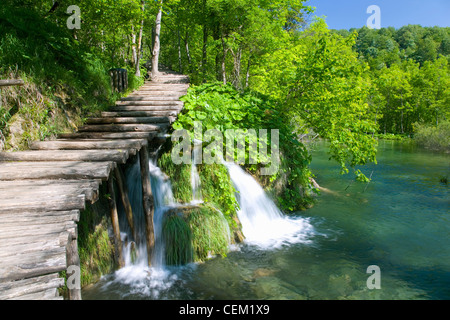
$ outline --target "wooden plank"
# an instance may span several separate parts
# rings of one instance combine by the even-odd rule
[[[2,162],[0,166],[0,180],[33,179],[100,179],[105,180],[108,178],[110,171],[114,168],[115,164],[114,162],[82,162],[76,161],[54,162]]]
[[[98,149],[94,150],[66,150],[62,152],[58,150],[42,150],[10,152],[0,152],[0,161],[113,161],[121,163],[125,163],[129,156],[129,151],[124,149],[120,150],[115,150]]]
[[[116,105],[128,102],[132,102],[149,101],[147,102],[156,101],[162,101],[166,102],[173,101],[179,101],[180,96],[178,95],[146,95],[137,99],[134,97],[123,98],[115,103],[117,104]]]
[[[114,140],[121,139],[144,139],[148,141],[152,140],[156,134],[156,132],[77,132],[75,133],[64,133],[58,134],[58,138],[65,139],[110,139]],[[132,149],[127,149],[130,155],[136,154],[137,150],[130,148]]]
[[[6,300],[26,298],[29,295],[38,293],[45,297],[44,293],[49,289],[62,287],[64,284],[64,279],[59,277],[58,273],[52,273],[54,274],[45,275],[28,279],[19,280],[15,281],[0,283],[0,300]]]
[[[140,87],[138,91],[134,91],[132,94],[149,91],[162,91],[181,92],[186,92],[189,87],[189,85],[183,84],[173,84],[169,85],[153,84],[147,84]]]
[[[64,298],[60,296],[58,291],[56,288],[52,288],[44,291],[39,292],[31,294],[21,296],[14,300],[64,300]]]
[[[28,195],[33,194],[43,195],[46,194],[56,194],[63,193],[75,195],[84,194],[87,201],[93,203],[98,200],[100,180],[55,180],[45,179],[43,180],[17,180],[13,181],[9,180],[5,181],[0,181],[0,193],[4,199],[8,193],[24,193]]]
[[[145,100],[149,96],[155,95],[156,96],[168,96],[177,97],[178,99],[187,94],[187,90],[166,90],[150,89],[146,89],[148,90],[139,91],[132,93],[128,96],[120,99],[122,101],[134,101],[142,99]]]
[[[5,246],[18,246],[31,245],[37,242],[53,241],[51,240],[57,239],[61,246],[66,246],[68,241],[69,234],[69,230],[65,230],[59,233],[49,233],[38,235],[24,235],[16,237],[10,238],[7,240],[7,244],[2,245],[2,249]]]
[[[3,223],[13,222],[20,223],[27,223],[27,221],[33,221],[38,220],[44,223],[47,221],[52,221],[55,219],[63,218],[68,221],[73,221],[78,222],[80,217],[80,210],[66,210],[64,211],[32,211],[10,212],[4,212],[0,214],[0,224]]]
[[[33,277],[62,271],[66,269],[66,247],[60,247],[50,250],[38,251],[20,256],[19,260],[17,256],[2,259],[2,268],[0,268],[0,282],[10,281]]]
[[[118,124],[122,123],[135,124],[162,123],[166,124],[170,123],[170,119],[167,117],[103,117],[101,118],[91,118],[85,123],[92,124]]]
[[[90,132],[88,131],[99,132],[103,131],[106,132],[139,132],[137,131],[144,132],[158,132],[168,127],[168,125],[160,124],[156,125],[152,124],[113,124],[111,125],[87,125],[80,128],[79,129],[80,132]]]
[[[170,119],[176,117],[178,113],[177,111],[106,111],[108,112],[103,112],[101,113],[102,117],[154,117],[152,116],[159,117],[166,117]]]
[[[116,102],[116,106],[158,106],[161,108],[158,110],[163,110],[162,108],[170,109],[166,107],[177,107],[183,106],[184,102],[177,100],[172,101],[166,100],[159,100],[139,101],[118,101]]]
[[[180,105],[166,106],[136,105],[125,105],[121,106],[116,106],[111,108],[110,111],[143,111],[162,112],[180,112],[183,108],[184,107]]]
[[[24,81],[20,79],[13,79],[9,80],[0,80],[0,87],[3,86],[16,86],[14,85],[20,86],[24,85]]]
[[[6,224],[1,226],[0,229],[1,230],[0,239],[6,239],[14,237],[20,237],[24,235],[32,235],[59,234],[65,230],[69,230],[77,226],[74,221],[66,221],[64,222],[55,223],[47,224],[23,225],[13,224]]]
[[[129,149],[131,148],[139,150],[143,144],[148,142],[144,139],[125,139],[121,140],[117,139],[115,140],[65,140],[43,141],[35,141],[30,144],[30,149],[35,150],[77,150],[100,149]]]
[[[35,199],[5,199],[0,202],[0,214],[11,212],[19,212],[24,210],[29,211],[33,210],[38,211],[62,211],[78,209],[83,210],[85,209],[85,195],[73,196],[68,196],[62,195],[57,198],[47,199],[47,202],[43,200]]]

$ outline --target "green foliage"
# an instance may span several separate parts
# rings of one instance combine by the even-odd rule
[[[78,227],[78,248],[80,260],[81,282],[82,287],[99,279],[102,275],[107,274],[113,271],[115,267],[114,256],[114,247],[109,238],[107,216],[101,213],[101,204],[99,203],[84,210],[80,216],[80,220],[77,225]]]
[[[192,207],[180,209],[180,212],[172,212],[166,215],[163,225],[163,231],[166,248],[166,263],[169,265],[179,265],[193,262],[204,261],[213,255],[219,255],[226,256],[230,239],[230,234],[228,224],[221,212],[211,205],[202,205],[198,207]]]
[[[174,164],[171,157],[171,153],[168,152],[161,155],[158,160],[158,165],[165,174],[172,178],[171,180],[173,196],[175,200],[180,203],[189,203],[192,199],[191,176],[191,164]]]
[[[167,265],[183,265],[194,261],[192,243],[192,232],[188,223],[180,214],[167,214],[163,223],[163,232],[165,247],[165,256]]]
[[[307,167],[311,159],[304,145],[297,140],[290,126],[290,122],[286,115],[280,112],[280,107],[276,101],[266,96],[251,91],[239,92],[230,85],[223,85],[219,83],[212,83],[196,87],[192,87],[188,90],[188,94],[181,99],[185,102],[184,110],[172,127],[176,129],[187,129],[194,139],[194,122],[201,122],[203,133],[208,129],[218,129],[224,138],[222,151],[226,153],[226,129],[247,130],[254,129],[257,133],[259,129],[279,129],[280,169],[271,176],[263,176],[259,174],[263,163],[266,159],[259,159],[258,164],[250,164],[249,157],[249,152],[245,152],[245,166],[247,170],[259,178],[260,182],[265,185],[268,189],[280,179],[287,180],[282,189],[277,191],[275,196],[280,196],[279,203],[286,210],[295,210],[302,209],[306,203],[311,200],[308,196],[310,172]],[[219,176],[220,181],[228,181],[225,170],[222,174],[218,170],[214,173]],[[246,135],[246,151],[252,141]],[[204,149],[208,147],[209,142],[204,141]],[[230,198],[229,203],[228,207],[232,207]],[[221,192],[219,187],[215,192]],[[261,138],[257,142],[261,145]],[[226,155],[222,154],[224,160]]]
[[[445,122],[441,122],[438,126],[419,124],[416,123],[414,126],[415,129],[414,140],[417,144],[423,147],[433,150],[439,151],[450,152],[450,120]]]
[[[236,211],[238,207],[238,204],[235,197],[235,190],[229,177],[226,167],[220,164],[202,164],[197,166],[201,182],[201,188],[203,201],[206,203],[210,203],[221,211],[227,220],[229,225],[233,230],[238,229],[235,218],[236,218]]]

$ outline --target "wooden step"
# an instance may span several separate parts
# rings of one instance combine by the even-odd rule
[[[163,106],[141,105],[123,105],[119,106],[115,106],[110,109],[112,111],[151,111],[170,112],[172,111],[179,112],[183,109],[182,105]]]
[[[64,279],[59,277],[58,273],[52,273],[54,274],[45,275],[37,277],[10,282],[0,283],[0,300],[15,300],[24,299],[29,300],[30,298],[35,299],[43,300],[45,299],[58,298],[57,288],[64,286]]]
[[[151,99],[153,100],[137,101],[118,101],[116,102],[116,106],[153,106],[162,108],[167,107],[171,107],[175,106],[178,107],[182,107],[184,103],[178,100],[172,100],[174,101],[166,100],[155,100]]]
[[[178,113],[177,111],[107,111],[101,113],[102,118],[103,117],[166,117],[170,119],[176,117]]]
[[[35,150],[29,151],[7,152],[0,152],[0,161],[114,161],[120,163],[125,163],[131,154],[127,149],[117,150],[95,149],[97,150],[66,150],[62,152],[58,150]]]
[[[0,180],[36,179],[98,179],[107,180],[111,171],[115,167],[115,162],[91,162],[71,161],[59,162],[61,161],[43,162],[3,162],[0,167]]]
[[[56,273],[64,270],[67,268],[66,261],[66,247],[59,247],[51,250],[38,251],[20,256],[16,256],[2,260],[2,267],[0,270],[0,282],[18,280],[35,276],[40,276],[44,274]]]
[[[120,123],[137,124],[142,123],[140,124],[157,123],[162,123],[169,124],[170,122],[170,118],[168,117],[103,117],[99,118],[92,118],[88,119],[86,123],[91,124],[111,124]]]
[[[50,211],[58,211],[75,210],[73,209],[81,210],[85,210],[85,196],[83,195],[73,196],[61,195],[45,202],[43,202],[38,199],[25,199],[10,200],[6,199],[1,201],[0,206],[0,214],[9,213],[19,213],[23,211],[33,211],[37,212]],[[20,200],[22,201],[20,203],[16,202]]]
[[[74,133],[66,133],[58,134],[58,138],[65,139],[110,139],[114,140],[123,139],[144,139],[150,141],[156,136],[156,132],[78,132]],[[132,155],[136,154],[136,149],[128,148],[128,152]]]
[[[5,181],[0,181],[0,191],[5,199],[11,193],[10,189],[19,193],[22,192],[28,195],[36,194],[38,198],[40,193],[43,196],[50,194],[56,194],[60,193],[77,195],[84,194],[87,201],[93,203],[98,200],[99,192],[99,186],[102,180],[59,180],[44,179],[40,180],[27,180]],[[2,221],[0,216],[0,222]]]
[[[79,132],[125,132],[131,131],[132,132],[159,132],[167,128],[169,125],[160,124],[156,125],[152,124],[114,124],[110,125],[106,124],[104,125],[87,125],[79,128]]]
[[[179,97],[177,96],[157,95],[148,95],[144,97],[146,98],[145,99],[139,98],[141,99],[135,99],[135,97],[128,98],[124,98],[119,101],[116,102],[116,106],[118,102],[119,103],[121,104],[127,102],[149,101],[162,101],[164,102],[175,101],[179,102]]]
[[[114,140],[65,140],[43,141],[35,141],[30,144],[30,149],[35,150],[77,150],[100,149],[135,149],[139,150],[144,145],[148,143],[145,139],[118,139]]]
[[[147,92],[149,93],[142,93],[134,95],[130,95],[127,97],[121,98],[120,102],[121,101],[146,101],[171,100],[179,100],[179,98],[183,95],[177,94],[178,95],[172,94],[166,94],[151,92]],[[156,97],[156,99],[153,98]]]

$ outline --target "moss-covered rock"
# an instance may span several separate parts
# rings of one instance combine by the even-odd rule
[[[117,266],[115,259],[115,250],[113,237],[110,236],[111,222],[109,216],[108,204],[106,200],[104,190],[102,190],[100,198],[96,203],[88,205],[86,209],[80,214],[80,220],[78,223],[78,246],[80,259],[81,281],[82,286],[95,282],[103,275],[113,272]]]
[[[163,225],[163,231],[166,249],[166,264],[171,265],[176,265],[185,264],[191,262],[205,261],[209,257],[216,255],[226,256],[231,236],[228,223],[223,214],[216,208],[210,204],[201,204],[193,206],[186,206],[172,209],[167,212]]]

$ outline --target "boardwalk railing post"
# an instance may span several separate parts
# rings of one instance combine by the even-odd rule
[[[124,267],[125,263],[124,262],[122,250],[122,243],[120,235],[120,231],[119,224],[117,207],[116,202],[116,198],[115,194],[113,177],[115,176],[111,172],[108,182],[108,190],[109,196],[108,198],[109,202],[112,225],[114,234],[115,250],[116,258],[120,268]]]
[[[111,69],[109,70],[111,79],[111,85],[113,92],[115,91],[121,93],[119,92],[124,92],[128,87],[128,78],[127,69],[116,68],[115,69]]]
[[[147,146],[142,146],[141,150],[139,151],[140,163],[142,186],[144,215],[146,224],[146,239],[148,258],[148,263],[150,267],[153,254],[154,244],[155,246],[154,227],[153,221],[154,209],[153,196],[152,194],[150,177],[149,166],[149,159],[148,150]]]
[[[80,260],[78,252],[77,236],[78,232],[77,233],[77,228],[75,228],[71,230],[70,229],[68,243],[66,249],[66,255],[68,270],[71,266],[77,268],[78,274],[73,274],[75,275],[70,277],[71,282],[73,278],[73,282],[67,284],[68,290],[68,295],[70,300],[81,300],[81,289],[80,266]]]

